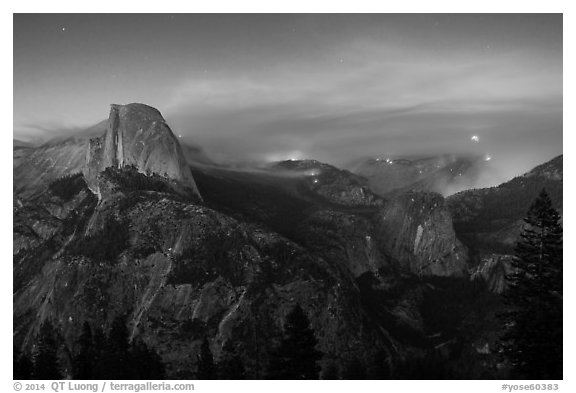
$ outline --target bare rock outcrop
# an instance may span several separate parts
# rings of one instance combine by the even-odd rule
[[[410,192],[390,201],[376,216],[376,233],[384,254],[404,264],[411,271],[420,275],[451,276],[465,276],[467,271],[467,254],[465,246],[456,238],[450,214],[445,205],[444,199],[440,194],[424,192]]]
[[[88,185],[95,193],[99,194],[98,174],[110,167],[114,168],[135,167],[138,171],[147,175],[157,174],[171,181],[175,181],[187,188],[199,198],[199,193],[178,141],[158,110],[143,104],[134,104],[122,105],[112,104],[106,132],[103,136],[91,139],[88,147],[84,172]]]

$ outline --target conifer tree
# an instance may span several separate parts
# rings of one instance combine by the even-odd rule
[[[298,303],[288,315],[284,327],[284,337],[279,347],[271,355],[271,360],[267,376],[271,379],[319,379],[320,367],[317,362],[322,358],[322,353],[315,348],[318,342],[312,329],[308,318]]]
[[[516,248],[516,257],[512,263],[513,273],[507,276],[508,288],[505,294],[505,301],[509,308],[502,316],[505,327],[501,342],[502,353],[510,363],[513,377],[529,379],[562,379],[562,229],[558,212],[553,209],[551,201],[544,189],[539,196],[530,208],[525,219],[526,224]]]
[[[59,364],[57,354],[58,348],[55,331],[52,324],[48,320],[41,325],[38,340],[37,338],[36,348],[33,359],[32,379],[49,380],[63,379],[59,368]]]
[[[368,371],[369,379],[381,380],[382,379],[390,379],[389,357],[388,353],[383,350],[379,350],[375,355],[372,361]]]
[[[94,378],[94,349],[92,333],[89,322],[85,321],[83,325],[83,329],[78,341],[79,351],[74,360],[74,378],[79,379],[86,380]]]
[[[25,353],[21,353],[18,348],[14,345],[13,360],[13,378],[19,380],[26,380],[31,379],[33,369],[33,365],[31,360],[29,356]]]
[[[246,374],[244,366],[241,359],[238,354],[234,353],[234,349],[232,344],[229,340],[223,347],[223,359],[218,365],[218,371],[220,379],[229,380],[242,380],[246,379]]]
[[[133,340],[130,346],[130,352],[132,360],[132,366],[134,370],[134,379],[142,379],[159,380],[164,378],[165,367],[161,360],[160,356],[154,351],[149,349],[147,345],[139,337]]]
[[[96,327],[93,334],[93,363],[94,367],[93,370],[93,379],[107,379],[106,372],[106,366],[103,360],[105,356],[106,349],[107,343],[107,339],[103,331],[100,327]]]
[[[198,367],[196,378],[202,380],[209,380],[216,379],[216,368],[214,362],[213,356],[211,352],[208,340],[205,336],[201,346],[200,354],[198,356],[197,368]]]
[[[110,331],[102,349],[98,364],[98,378],[107,379],[134,379],[133,370],[129,349],[129,333],[123,316],[118,316],[113,321]]]

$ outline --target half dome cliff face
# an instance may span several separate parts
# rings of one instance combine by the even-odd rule
[[[109,168],[135,167],[139,172],[149,175],[155,174],[179,183],[201,198],[179,143],[159,111],[149,106],[142,104],[132,104],[122,105],[112,104],[106,132],[103,136],[91,139],[87,153],[86,162],[84,173],[89,187],[98,193],[98,174]]]

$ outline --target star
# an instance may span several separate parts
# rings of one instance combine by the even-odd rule
[[[61,29],[63,33],[64,32],[66,31],[66,27],[62,27]]]

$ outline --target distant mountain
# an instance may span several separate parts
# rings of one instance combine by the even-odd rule
[[[535,181],[563,181],[563,156],[561,155],[547,162],[536,167],[527,173],[522,176],[527,178],[536,177]]]
[[[38,147],[22,148],[13,148],[13,191],[15,196],[27,198],[42,193],[51,182],[67,174],[82,172],[86,161],[86,156],[89,139],[88,136],[71,137],[50,141]]]
[[[33,146],[33,144],[31,143],[15,139],[13,139],[13,147],[14,149],[19,148],[29,148]]]
[[[32,144],[13,139],[13,167],[17,167],[21,163],[22,159],[28,156],[32,150]]]
[[[374,194],[367,186],[366,179],[356,175],[346,170],[342,170],[330,165],[314,160],[288,160],[272,164],[268,167],[274,172],[283,176],[295,176],[305,180],[303,184],[307,190],[332,202],[338,204],[350,206],[367,206],[372,205],[377,206],[382,204],[381,198]]]
[[[366,178],[372,190],[382,195],[397,195],[410,191],[431,191],[446,195],[475,186],[484,174],[491,170],[489,163],[484,157],[470,156],[443,155],[439,156],[411,159],[407,158],[372,158],[358,163],[351,167],[351,171]]]
[[[463,191],[447,198],[447,204],[452,214],[455,229],[458,236],[471,250],[474,254],[511,253],[514,245],[522,228],[524,218],[530,206],[544,187],[552,199],[554,207],[561,213],[563,209],[563,156],[559,156],[548,162],[538,166],[526,173],[496,187]]]
[[[140,104],[113,105],[108,119],[81,135],[49,141],[40,147],[14,147],[13,261],[14,289],[13,297],[14,347],[28,354],[36,344],[39,328],[47,320],[55,326],[62,349],[58,357],[68,371],[84,323],[107,334],[117,317],[124,317],[130,340],[142,340],[166,365],[167,378],[194,379],[203,340],[207,341],[217,363],[232,353],[242,362],[249,378],[265,378],[272,352],[279,345],[288,313],[297,303],[302,307],[318,339],[323,373],[335,368],[344,377],[360,367],[372,378],[496,378],[498,358],[493,350],[499,324],[495,316],[503,307],[498,293],[503,291],[509,258],[488,241],[522,218],[533,191],[546,186],[561,204],[562,170],[561,157],[499,187],[463,192],[446,199],[429,189],[467,175],[471,180],[480,163],[456,157],[386,163],[388,169],[375,171],[393,181],[384,197],[373,191],[370,178],[314,160],[284,161],[262,166],[229,167],[206,160],[201,149],[183,147],[156,109]]]

